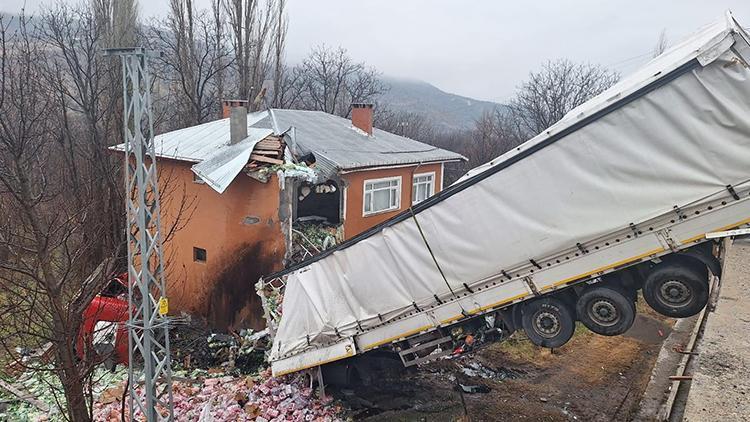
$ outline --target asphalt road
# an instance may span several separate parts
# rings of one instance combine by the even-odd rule
[[[716,309],[708,318],[702,340],[698,345],[698,361],[694,372],[683,420],[691,422],[706,421],[746,421],[750,419],[750,241],[736,241],[728,250],[725,260],[722,284]]]

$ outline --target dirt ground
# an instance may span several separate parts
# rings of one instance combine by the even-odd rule
[[[493,344],[468,356],[439,361],[419,369],[379,376],[372,384],[333,392],[351,409],[351,417],[356,420],[377,421],[407,421],[422,420],[431,422],[464,420],[479,421],[512,420],[547,421],[624,421],[632,419],[647,383],[662,342],[670,332],[672,321],[658,316],[643,305],[634,325],[624,336],[612,337],[598,336],[579,326],[573,339],[563,347],[552,351],[533,346],[520,331],[505,342]],[[462,394],[459,384],[479,391]]]

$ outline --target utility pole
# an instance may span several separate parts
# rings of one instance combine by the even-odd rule
[[[121,56],[122,62],[124,117],[126,212],[127,216],[129,298],[129,319],[128,323],[129,345],[128,385],[130,417],[133,421],[136,410],[143,414],[148,422],[174,419],[167,310],[168,305],[165,289],[160,218],[160,206],[150,93],[149,57],[159,57],[156,53],[138,47],[106,49],[105,55]]]

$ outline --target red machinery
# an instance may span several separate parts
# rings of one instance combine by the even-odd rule
[[[128,319],[127,281],[128,277],[126,272],[112,278],[105,287],[91,302],[84,312],[82,326],[76,344],[76,350],[78,357],[82,359],[89,353],[94,353],[109,370],[118,364],[128,364],[128,331],[125,324]]]

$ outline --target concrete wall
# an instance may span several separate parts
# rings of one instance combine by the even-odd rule
[[[349,173],[342,176],[346,185],[345,202],[344,237],[348,239],[365,230],[396,215],[410,206],[412,199],[412,175],[435,172],[435,193],[440,192],[442,185],[442,173],[440,164],[431,164],[427,165],[387,169],[379,169]],[[384,178],[401,176],[401,200],[399,209],[368,216],[363,216],[363,197],[365,180]]]
[[[261,275],[281,269],[285,248],[279,217],[279,205],[280,191],[278,181],[275,176],[267,183],[261,183],[243,174],[239,175],[223,194],[219,194],[207,185],[194,183],[190,163],[161,159],[158,164],[162,199],[162,224],[167,232],[181,218],[172,237],[165,244],[167,286],[171,313],[185,312],[206,317],[210,324],[220,329],[231,327],[245,327],[262,328],[264,324],[261,315],[260,301],[253,286]],[[193,247],[206,249],[206,262],[194,262]]]

